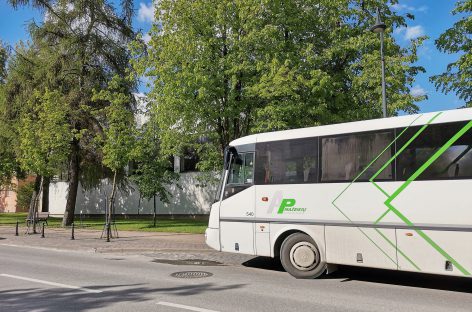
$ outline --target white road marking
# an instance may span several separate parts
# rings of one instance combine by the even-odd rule
[[[178,304],[174,303],[166,302],[161,301],[156,304],[161,305],[172,307],[189,310],[199,312],[217,312],[219,311],[212,310],[196,307]]]
[[[82,250],[62,249],[50,247],[46,247],[32,246],[24,245],[10,244],[2,243],[0,246],[13,247],[17,248],[34,249],[38,250],[51,251],[65,253],[85,253],[83,252],[90,253],[95,253],[95,248],[85,249]]]
[[[83,288],[78,286],[64,284],[46,281],[44,280],[35,279],[26,277],[19,276],[7,274],[0,274],[0,276],[5,277],[22,280],[39,283],[47,285],[54,286],[61,288],[65,288],[74,289],[82,291],[89,293],[100,293],[103,291],[99,290],[96,290],[87,288]]]

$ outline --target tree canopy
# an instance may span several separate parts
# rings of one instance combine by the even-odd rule
[[[443,52],[450,53],[454,53],[458,54],[458,59],[454,62],[448,64],[446,72],[432,77],[431,78],[435,85],[436,89],[446,93],[453,92],[457,94],[460,99],[465,101],[467,106],[472,106],[472,0],[458,0],[452,14],[461,16],[459,20],[450,28],[445,31],[435,42],[438,49]]]
[[[30,4],[43,10],[44,16],[42,23],[32,23],[29,28],[31,36],[31,43],[27,45],[20,44],[16,49],[16,56],[8,71],[12,73],[7,79],[7,99],[10,115],[24,121],[21,125],[27,125],[30,118],[39,116],[39,107],[46,103],[51,103],[50,109],[56,108],[60,112],[68,132],[66,136],[57,139],[63,139],[67,144],[68,148],[65,166],[68,170],[69,188],[63,224],[70,225],[73,221],[77,191],[80,178],[90,176],[102,162],[102,146],[97,143],[96,136],[104,137],[107,120],[96,113],[111,105],[110,99],[93,99],[94,90],[105,90],[114,76],[125,77],[129,74],[129,52],[127,45],[135,37],[131,27],[132,1],[122,1],[120,14],[109,1],[93,1],[79,0],[75,1],[21,0],[9,0],[13,6]],[[128,83],[126,93],[130,96],[137,86]],[[38,148],[34,151],[49,151],[47,146],[36,147],[31,145],[29,149]],[[33,105],[29,115],[24,115],[25,107]],[[55,99],[59,104],[53,106],[50,95]],[[18,131],[19,135],[23,136],[30,132]],[[49,140],[36,140],[41,145]],[[31,158],[33,154],[23,154]],[[34,133],[39,136],[45,133]],[[95,168],[88,171],[88,167]]]
[[[150,80],[151,91],[149,95],[159,126],[163,152],[180,155],[186,146],[192,147],[201,156],[200,169],[212,169],[220,163],[222,151],[231,140],[255,132],[278,130],[377,117],[381,117],[381,98],[379,38],[368,30],[375,20],[371,14],[378,5],[389,28],[386,35],[387,96],[390,116],[400,111],[414,112],[418,109],[414,102],[425,98],[412,96],[409,91],[415,76],[423,68],[412,65],[417,60],[416,49],[424,38],[416,39],[408,48],[401,48],[392,37],[392,27],[406,24],[404,18],[391,11],[386,1],[319,0],[297,1],[263,1],[245,0],[216,2],[207,0],[193,1],[181,1],[161,0],[156,3],[156,14],[149,44],[135,49],[134,67]]]

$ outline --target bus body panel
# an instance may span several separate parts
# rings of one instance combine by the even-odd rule
[[[207,245],[212,248],[216,250],[221,251],[220,236],[220,229],[218,228],[212,228],[208,227],[205,231],[205,240]]]
[[[236,252],[254,255],[255,253],[254,242],[254,213],[255,205],[254,201],[255,191],[255,186],[250,186],[244,190],[222,201],[220,207],[220,229],[221,233],[220,237],[221,243],[221,251]],[[240,222],[243,217],[248,222]]]
[[[397,269],[397,257],[395,229],[331,226],[326,226],[327,263],[388,269]]]
[[[236,253],[241,253],[251,255],[255,255],[254,240],[254,222],[220,222],[221,240],[221,251],[231,252]]]
[[[255,247],[257,256],[261,256],[272,257],[272,247],[270,235],[271,235],[271,230],[270,223],[266,222],[256,222],[255,225]]]
[[[217,229],[219,228],[220,216],[220,201],[216,201],[218,202],[213,203],[211,207],[209,218],[209,223],[208,227],[210,228]]]
[[[399,257],[399,265],[401,270],[429,273],[462,276],[470,277],[472,272],[472,232],[450,231],[424,230],[424,235],[427,235],[437,246],[436,248],[431,245],[420,235],[414,231],[406,229],[397,229],[398,248],[403,251],[403,253],[409,257],[411,261],[409,261],[404,257]],[[448,271],[448,267],[447,261],[450,262]]]

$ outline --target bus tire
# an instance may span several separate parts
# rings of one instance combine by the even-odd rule
[[[288,236],[282,243],[280,251],[280,258],[282,265],[287,272],[296,278],[303,279],[311,279],[316,278],[323,274],[326,270],[326,264],[323,260],[320,252],[314,240],[310,236],[303,233],[295,233]]]

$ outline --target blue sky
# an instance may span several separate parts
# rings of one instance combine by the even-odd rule
[[[417,104],[422,112],[426,112],[450,109],[461,107],[465,104],[454,94],[446,95],[436,91],[433,84],[428,81],[430,76],[444,72],[447,65],[457,59],[457,55],[452,55],[441,53],[435,48],[434,41],[445,30],[451,27],[458,17],[450,14],[455,4],[455,0],[402,0],[392,8],[400,14],[413,13],[416,19],[408,22],[408,28],[394,29],[394,35],[400,45],[407,46],[410,40],[425,34],[429,38],[419,50],[419,59],[418,64],[426,68],[426,73],[418,75],[411,92],[428,95],[428,99]],[[24,7],[13,10],[4,0],[0,0],[0,39],[9,44],[14,45],[18,40],[28,40],[27,25],[31,20],[42,21],[41,12],[30,7]],[[150,0],[135,1],[136,15],[134,21],[134,27],[145,32],[149,30],[153,15],[153,8]]]

